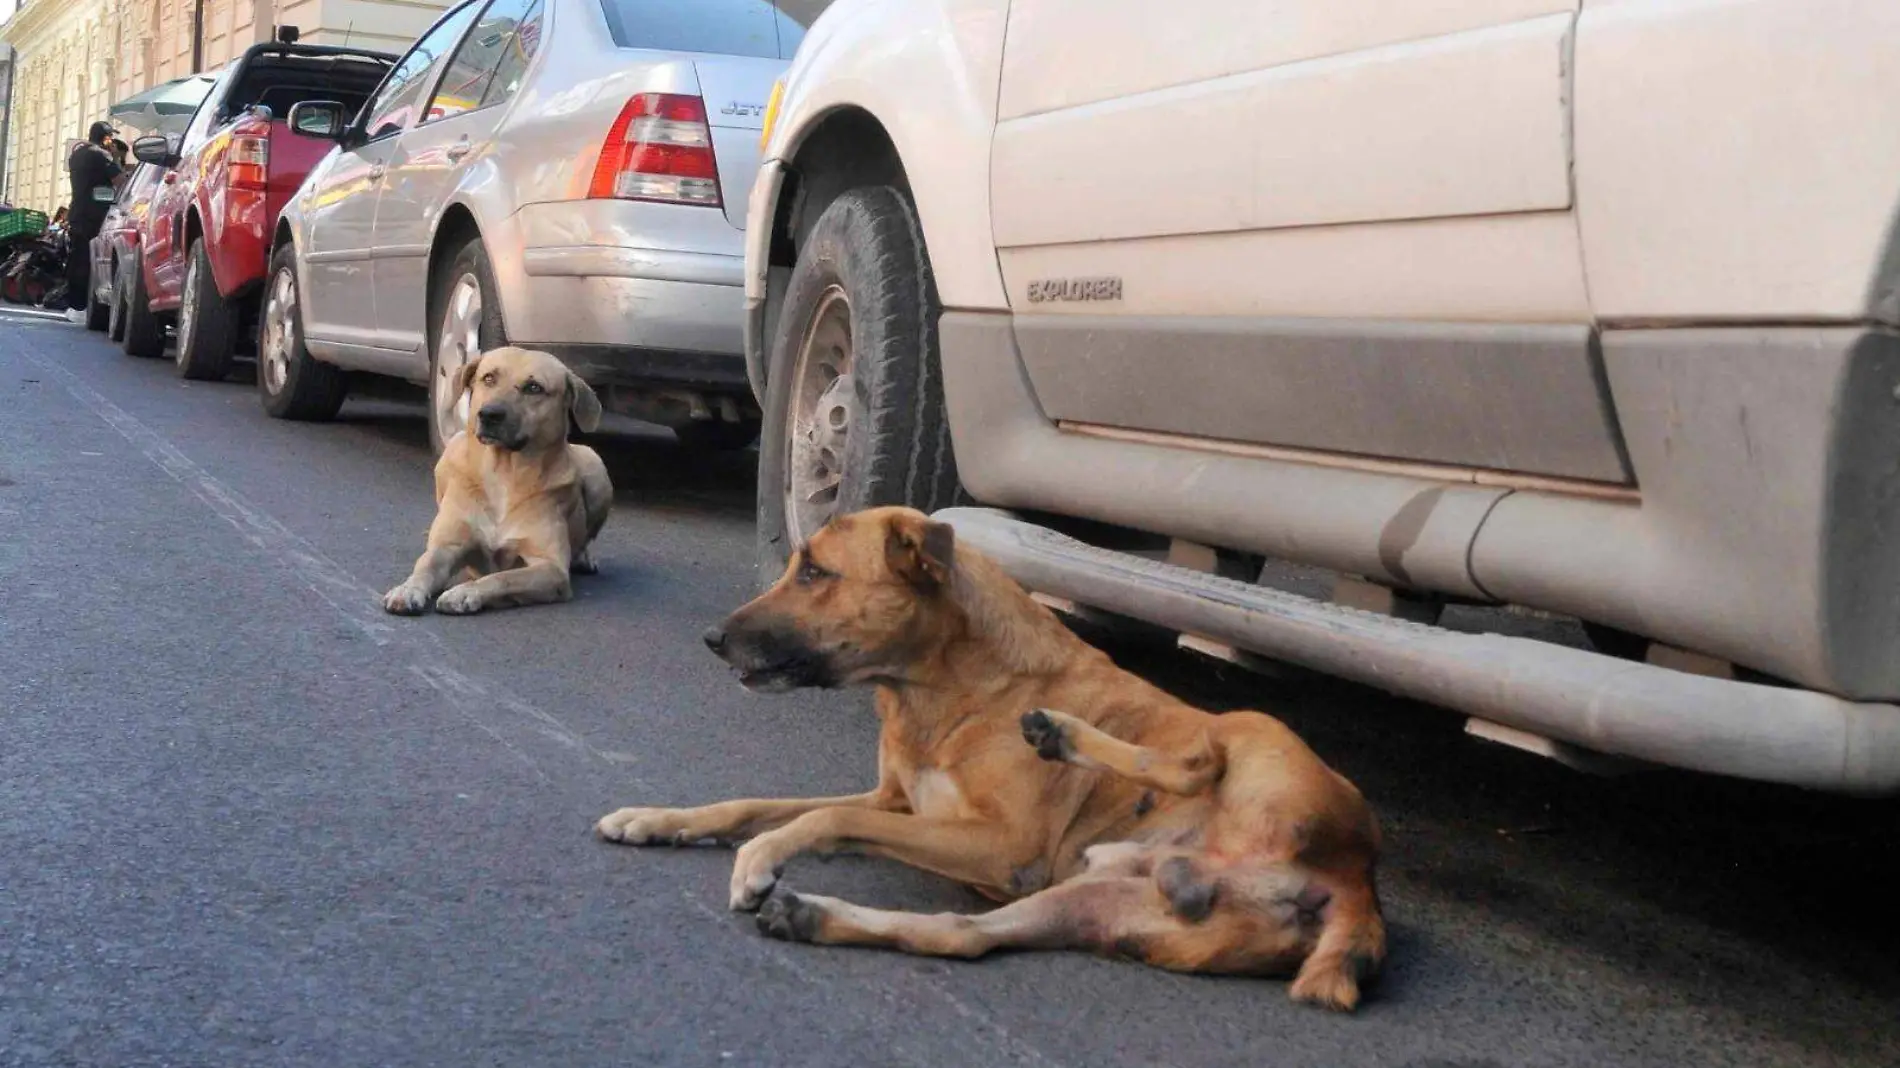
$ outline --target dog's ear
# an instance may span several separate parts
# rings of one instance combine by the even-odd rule
[[[597,430],[602,414],[602,407],[595,391],[576,374],[569,370],[566,375],[568,409],[575,425],[584,433]]]
[[[886,561],[892,571],[916,588],[927,590],[939,588],[948,581],[954,562],[955,540],[954,529],[948,524],[934,521],[916,512],[903,512],[891,517],[888,523],[886,542]]]
[[[456,396],[459,397],[471,388],[479,372],[482,356],[478,355],[462,366],[456,373]]]

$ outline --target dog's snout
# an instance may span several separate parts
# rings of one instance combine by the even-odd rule
[[[484,424],[493,424],[502,420],[507,414],[506,408],[499,404],[491,403],[481,407],[478,411],[478,418]]]
[[[715,654],[723,654],[727,644],[727,634],[723,626],[715,625],[704,631],[702,639],[708,648]]]

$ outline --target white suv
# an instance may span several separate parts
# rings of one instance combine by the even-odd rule
[[[838,510],[888,502],[942,509],[968,498],[1016,513],[954,508],[958,530],[1044,594],[1162,624],[1206,641],[1299,662],[1470,712],[1476,731],[1579,761],[1596,753],[1835,790],[1900,790],[1900,656],[1900,98],[1890,77],[1900,46],[1900,4],[1889,0],[1286,0],[1200,0],[1159,8],[1137,0],[840,0],[813,27],[773,99],[747,233],[748,374],[766,412],[758,509],[768,564]],[[1445,602],[1523,605],[1584,620],[1600,651],[1423,627]],[[1269,557],[1345,575],[1333,601],[1289,597],[1254,581]],[[1174,563],[1087,546],[1046,529],[1071,519],[1159,537]]]

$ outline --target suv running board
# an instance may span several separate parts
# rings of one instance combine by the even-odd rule
[[[1810,691],[1716,679],[1523,638],[1466,634],[1374,614],[1092,546],[995,510],[952,507],[934,516],[953,525],[959,538],[993,559],[1030,590],[1205,638],[1598,752],[1704,772],[1852,794],[1887,795],[1900,792],[1900,706],[1854,702]]]

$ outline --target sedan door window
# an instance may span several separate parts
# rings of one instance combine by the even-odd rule
[[[540,0],[493,0],[451,59],[423,120],[428,123],[505,101],[518,85],[539,35]],[[530,29],[528,51],[522,56],[519,42],[524,28]],[[497,95],[496,85],[505,85],[505,90]]]
[[[520,87],[540,44],[544,20],[544,9],[540,0],[536,0],[528,6],[516,27],[514,35],[502,55],[500,63],[483,99],[483,106],[501,103],[511,98]]]
[[[366,107],[367,118],[362,126],[368,139],[373,140],[399,132],[409,126],[428,89],[430,72],[437,68],[437,61],[453,47],[475,16],[478,5],[470,2],[455,10],[438,22],[403,58],[390,73]]]

